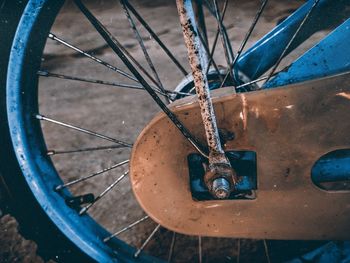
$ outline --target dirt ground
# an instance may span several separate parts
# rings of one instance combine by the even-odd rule
[[[159,110],[144,92],[88,83],[50,78],[40,78],[40,112],[46,116],[82,127],[132,143],[142,129]],[[51,32],[71,43],[122,69],[122,63],[72,3],[68,2],[60,14]],[[124,83],[133,83],[68,48],[48,39],[41,69],[56,73]],[[175,1],[160,1],[141,0],[133,2],[139,11],[184,66],[189,70],[181,29],[179,25]],[[125,179],[90,210],[90,214],[110,231],[113,232],[145,215],[131,194],[129,180]],[[51,156],[57,170],[66,182],[105,168],[129,158],[130,150],[114,149],[76,154],[65,154]],[[87,1],[92,11],[123,44],[134,57],[146,67],[146,62],[120,6],[116,1]],[[23,239],[17,231],[16,221],[8,215],[2,215],[0,222],[0,262],[42,262],[40,256],[36,254],[36,245],[31,241]],[[230,2],[225,21],[234,50],[237,50],[259,6],[260,0],[234,0]],[[44,122],[43,126],[48,148],[56,151],[110,145],[108,142]],[[248,47],[265,34],[292,11],[304,2],[299,0],[287,1],[271,0],[262,18],[248,43]],[[183,78],[181,74],[144,30],[140,30],[143,38],[164,86],[172,91]],[[203,238],[203,257],[205,262],[233,262],[237,256],[237,240]],[[122,167],[70,188],[74,194],[90,193],[99,194],[127,168]],[[174,255],[179,262],[193,262],[197,260],[198,254],[197,237],[179,236]],[[261,241],[241,241],[241,262],[264,262],[264,247]],[[120,238],[133,245],[140,246],[156,224],[150,220],[135,227]],[[152,253],[166,258],[169,248],[171,233],[162,229],[146,249]],[[211,17],[208,21],[208,34],[211,42],[216,32],[215,22]],[[218,64],[226,65],[223,54],[220,50],[216,56]],[[298,52],[291,55],[290,61],[310,46],[311,41]],[[316,35],[313,40],[318,39],[321,35]]]

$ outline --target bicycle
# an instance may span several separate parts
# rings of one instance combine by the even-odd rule
[[[186,44],[184,58],[178,59],[132,3],[125,0],[119,1],[136,41],[123,45],[118,39],[81,0],[74,0],[75,6],[118,57],[118,66],[93,52],[87,51],[50,29],[65,1],[33,0],[28,2],[18,26],[10,56],[7,79],[6,104],[7,127],[1,132],[9,138],[5,147],[7,171],[4,175],[6,185],[16,201],[27,206],[19,215],[40,234],[38,245],[51,246],[47,251],[48,257],[58,256],[57,261],[95,260],[100,262],[172,260],[177,233],[198,236],[198,261],[202,261],[203,236],[269,239],[346,239],[348,235],[348,158],[347,123],[349,54],[343,51],[348,49],[349,1],[334,2],[325,0],[308,1],[245,52],[245,48],[268,2],[263,0],[236,54],[231,46],[228,30],[224,23],[229,1],[220,6],[217,1],[176,1],[178,12]],[[104,104],[114,103],[118,100],[113,91],[100,89],[87,92],[73,92],[70,86],[60,85],[61,92],[38,90],[41,83],[46,90],[57,79],[85,82],[87,86],[99,84],[117,88],[121,97],[118,108],[127,108],[131,100],[145,105],[147,99],[142,92],[147,92],[162,111],[154,118],[155,108],[141,118],[135,113],[136,106],[128,108],[133,113],[127,116],[144,128],[140,135],[122,113],[109,108],[96,106],[96,98],[102,97]],[[85,57],[112,73],[108,80],[77,76],[67,64],[67,73],[57,73],[41,66],[55,68],[55,56],[45,56],[46,40],[72,50],[79,56]],[[117,199],[121,203],[128,185],[125,180],[129,171],[121,169],[129,164],[131,187],[138,202],[146,213],[123,211],[134,220],[130,223],[107,221],[97,208],[102,201],[109,202],[112,208]],[[289,66],[278,71],[283,58],[318,30],[335,28],[323,39]],[[148,45],[140,32],[141,25],[175,65],[163,75],[156,68],[170,69],[164,59],[151,57]],[[160,259],[143,252],[156,234],[169,243],[169,254],[160,254]],[[137,247],[131,247],[117,237],[148,224],[148,233],[139,234],[144,240],[141,244],[136,233],[125,239],[130,243],[136,243]],[[96,122],[100,131],[117,130],[120,136],[116,137],[73,124],[80,119],[90,125],[89,118]],[[105,179],[109,184],[105,186],[94,180],[110,171],[120,171],[119,177]],[[117,162],[101,161],[112,153],[126,160]],[[120,205],[104,213],[119,216],[124,221]],[[102,118],[91,116],[91,110],[103,117],[110,115],[117,127]],[[60,149],[59,137],[68,144],[78,146],[72,149]],[[86,75],[93,70],[87,63],[77,66]],[[74,173],[83,173],[97,166],[101,166],[101,170],[78,177]],[[90,154],[90,161],[77,160],[77,154]],[[141,54],[145,57],[148,69],[135,57]],[[119,197],[109,197],[118,185],[121,192]],[[173,78],[175,74],[181,75],[174,90]],[[126,202],[125,207],[133,210],[137,205]],[[207,29],[214,25],[215,32],[211,37]],[[74,164],[84,164],[79,170],[73,171]],[[57,237],[47,244],[47,234]],[[71,109],[79,109],[78,116],[71,115]],[[103,140],[112,144],[101,146],[97,140]],[[184,66],[185,59],[189,59],[190,70]],[[135,144],[127,137],[138,137]],[[53,118],[42,111],[57,114]],[[154,53],[159,54],[160,49],[152,48]],[[79,100],[82,108],[75,108]],[[46,48],[55,49],[49,43]],[[215,49],[221,43],[222,50]],[[331,122],[334,130],[328,129]],[[106,228],[115,230],[111,234]],[[77,134],[88,135],[83,138]],[[81,101],[82,94],[87,96]]]

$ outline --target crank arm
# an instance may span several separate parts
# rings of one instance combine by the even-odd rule
[[[252,238],[293,239],[348,239],[350,235],[350,191],[339,191],[335,192],[322,190],[311,181],[311,169],[320,157],[333,150],[350,148],[350,73],[279,88],[234,95],[231,88],[220,89],[212,92],[213,102],[219,127],[235,133],[235,140],[226,142],[223,151],[242,150],[255,151],[257,158],[257,187],[254,200],[222,200],[196,201],[191,196],[187,158],[193,151],[192,146],[170,122],[163,113],[158,114],[143,131],[134,145],[130,163],[130,175],[133,190],[138,201],[146,212],[157,222],[169,229],[191,235]],[[193,134],[197,138],[202,142],[207,141],[202,122],[200,108],[194,97],[189,97],[172,104],[172,110]]]

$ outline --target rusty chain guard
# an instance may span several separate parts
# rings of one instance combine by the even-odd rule
[[[199,202],[192,199],[190,191],[187,156],[195,150],[163,113],[158,114],[141,133],[133,149],[130,165],[130,175],[133,191],[138,201],[146,212],[157,222],[169,229],[189,235],[251,238],[294,239],[346,239],[350,237],[350,192],[327,192],[316,187],[311,180],[311,168],[322,155],[336,149],[350,148],[350,73],[280,88],[240,94],[235,94],[230,87],[212,92],[218,127],[235,133],[236,138],[225,145],[225,151],[234,150],[251,150],[257,152],[257,164],[258,186],[256,200],[218,200]],[[185,125],[203,144],[206,140],[198,103],[194,97],[188,97],[172,104],[171,109]]]

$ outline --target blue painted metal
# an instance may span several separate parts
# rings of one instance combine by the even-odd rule
[[[326,154],[316,161],[312,169],[311,174],[312,181],[317,185],[321,187],[321,183],[325,182],[350,181],[350,149],[340,149]]]
[[[274,65],[280,56],[297,29],[303,19],[310,9],[314,1],[310,0],[300,8],[256,43],[256,44],[245,52],[240,58],[237,63],[238,69],[245,73],[249,78],[253,80],[258,78]],[[288,54],[312,35],[316,32],[323,29],[333,28],[340,24],[350,16],[350,0],[340,0],[336,1],[332,0],[321,0],[313,11],[310,17],[296,37],[286,54]]]
[[[38,112],[38,77],[36,73],[40,67],[42,53],[50,27],[64,2],[64,0],[29,0],[18,26],[11,51],[8,68],[6,97],[8,119],[12,143],[21,170],[35,198],[52,222],[71,242],[97,262],[131,262],[135,260],[133,256],[136,250],[120,240],[114,238],[107,244],[102,240],[111,234],[88,215],[80,216],[77,211],[66,205],[62,194],[67,197],[72,196],[67,189],[62,193],[54,192],[55,186],[63,184],[51,160],[46,154],[47,150],[39,121],[34,117]],[[161,262],[159,260],[141,253],[139,260],[147,262]]]
[[[33,121],[33,115],[37,109],[37,102],[30,94],[30,89],[34,94],[38,94],[34,87],[37,85],[37,80],[33,80],[33,89],[29,83],[25,84],[26,74],[35,76],[35,69],[29,70],[24,59],[29,55],[26,49],[26,44],[33,38],[31,29],[42,12],[47,11],[48,1],[43,0],[41,1],[29,1],[19,24],[12,49],[8,68],[7,89],[7,97],[8,117],[12,142],[14,146],[16,155],[23,173],[35,197],[53,222],[73,243],[79,244],[79,246],[94,258],[107,261],[107,258],[111,258],[112,251],[109,253],[99,254],[96,249],[98,241],[95,235],[89,235],[86,229],[91,223],[89,217],[79,218],[77,213],[70,209],[64,204],[64,199],[57,195],[52,194],[55,185],[60,184],[57,174],[50,161],[42,153],[45,148],[44,143],[40,139],[41,135],[38,128],[38,123]],[[58,8],[56,3],[56,13]],[[33,102],[28,105],[28,101]],[[79,221],[84,223],[77,224]],[[23,75],[23,70],[26,70]]]
[[[350,71],[350,19],[348,19],[324,39],[304,54],[297,60],[290,65],[287,69],[282,71],[274,78],[264,85],[264,88],[271,88],[285,85],[332,75]]]
[[[310,252],[298,258],[289,261],[286,263],[303,263],[307,262],[320,263],[343,263],[350,262],[350,241],[339,241],[337,242],[330,242],[317,249]]]

